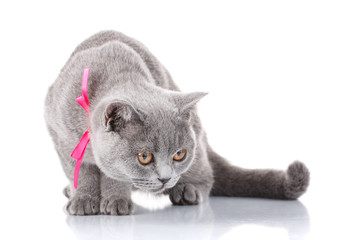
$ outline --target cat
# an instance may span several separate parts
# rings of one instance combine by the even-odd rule
[[[306,190],[309,183],[309,171],[303,163],[298,161],[293,162],[286,171],[258,169],[254,170],[240,168],[230,164],[209,146],[206,135],[197,114],[196,103],[207,94],[202,92],[182,93],[178,88],[165,68],[149,51],[144,45],[136,40],[116,31],[102,31],[85,40],[75,49],[54,83],[49,88],[45,102],[45,120],[65,173],[70,183],[64,190],[64,194],[68,197],[67,212],[73,215],[91,215],[95,214],[118,215],[130,215],[133,211],[133,204],[131,200],[131,191],[138,189],[156,194],[167,194],[174,205],[195,205],[207,200],[209,196],[227,196],[256,197],[278,199],[298,199]],[[72,187],[76,160],[70,157],[71,153],[89,126],[91,140],[87,147],[79,175],[78,188]],[[74,99],[81,94],[81,85],[82,73],[86,66],[91,69],[87,88],[89,100],[90,118]]]

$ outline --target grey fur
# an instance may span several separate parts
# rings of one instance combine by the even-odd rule
[[[181,93],[162,64],[141,43],[118,32],[112,31],[103,31],[92,36],[79,45],[61,71],[57,79],[50,88],[46,97],[45,112],[46,123],[61,161],[65,173],[70,182],[63,192],[70,199],[66,207],[69,214],[78,215],[102,214],[121,215],[129,214],[134,210],[130,195],[132,190],[138,189],[149,192],[168,194],[174,205],[197,204],[207,199],[209,195],[242,196],[287,199],[295,199],[305,192],[309,182],[309,172],[303,163],[297,161],[291,164],[287,172],[274,170],[245,170],[231,165],[211,149],[207,142],[206,135],[201,125],[195,105],[206,93]],[[91,126],[91,141],[86,150],[79,177],[78,189],[73,189],[73,175],[76,161],[69,156],[88,126]],[[90,120],[83,109],[76,103],[75,98],[81,94],[81,83],[82,71],[87,65],[91,69],[88,84],[88,91],[91,115]],[[154,156],[154,161],[147,165],[140,164],[137,159],[137,154],[144,151],[151,152]],[[173,155],[180,149],[187,149],[185,160],[173,162]],[[164,185],[159,179],[171,178]]]

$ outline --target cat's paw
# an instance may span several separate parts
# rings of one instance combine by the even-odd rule
[[[296,199],[302,195],[306,190],[309,184],[310,176],[309,170],[308,169],[303,163],[299,161],[296,161],[289,165],[287,172],[285,183],[284,187],[285,186],[284,190],[285,198],[290,199]]]
[[[66,206],[66,211],[71,215],[95,215],[99,213],[99,209],[100,201],[99,197],[93,197],[89,195],[75,195],[72,199],[71,198]]]
[[[170,195],[169,195],[171,202],[175,205],[197,205],[200,201],[200,193],[193,184],[178,184],[170,190]]]
[[[116,195],[113,195],[109,197],[104,197],[101,201],[100,207],[100,211],[102,214],[109,215],[129,215],[132,213],[133,209],[133,205],[132,200],[128,198],[124,198]]]

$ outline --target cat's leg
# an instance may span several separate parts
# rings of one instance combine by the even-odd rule
[[[99,213],[100,195],[100,171],[96,165],[91,163],[94,158],[92,154],[89,150],[89,144],[82,163],[80,169],[77,189],[74,189],[73,179],[76,164],[76,160],[70,157],[69,157],[72,151],[72,145],[67,144],[68,140],[60,139],[58,134],[52,127],[48,125],[48,128],[54,142],[55,148],[58,154],[61,164],[66,176],[69,180],[69,185],[64,188],[63,193],[69,199],[66,205],[66,211],[72,215],[93,215]]]
[[[100,207],[100,213],[108,215],[128,215],[132,213],[133,209],[133,204],[131,198],[131,191],[132,187],[130,182],[126,181],[120,181],[107,177],[103,172],[101,175],[101,195],[102,197]]]
[[[207,159],[206,153],[203,148],[199,147],[195,158],[191,166],[186,173],[182,174],[181,178],[175,186],[167,191],[169,195],[171,202],[175,205],[195,205],[207,200],[213,183],[213,179],[212,170]]]
[[[99,213],[100,195],[100,171],[96,165],[86,163],[82,163],[79,174],[78,186],[75,190],[73,186],[74,161],[69,160],[71,162],[64,165],[64,169],[66,174],[70,180],[70,185],[64,189],[64,193],[69,199],[68,203],[66,207],[67,212],[72,215],[94,215]]]

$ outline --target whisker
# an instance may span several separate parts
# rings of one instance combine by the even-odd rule
[[[132,178],[130,179],[134,182],[153,182],[153,180],[145,179]]]
[[[159,184],[153,184],[149,185],[134,183],[134,186],[139,188],[146,189],[156,189],[161,187],[163,185]]]
[[[133,182],[134,184],[144,186],[150,186],[157,185],[156,183],[149,183],[137,182]],[[161,184],[158,184],[158,186],[159,185]]]
[[[133,180],[139,180],[144,181],[148,181],[149,179],[135,178],[130,178]]]
[[[144,185],[148,185],[155,184],[153,182],[149,182],[137,181],[133,181],[132,183],[140,184]]]

